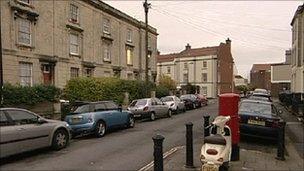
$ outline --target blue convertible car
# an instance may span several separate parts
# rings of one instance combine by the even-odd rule
[[[118,128],[134,127],[134,118],[132,112],[122,110],[118,105],[111,101],[102,101],[98,102],[89,102],[85,103],[85,102],[78,106],[76,108],[73,112],[66,116],[65,121],[68,122],[71,128],[71,132],[74,137],[80,134],[94,134],[98,137],[103,137],[109,129]]]

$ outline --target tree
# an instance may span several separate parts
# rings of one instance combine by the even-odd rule
[[[240,85],[236,86],[236,89],[239,91],[244,93],[244,94],[248,93],[246,92],[250,90],[249,89],[248,86],[244,85]]]
[[[176,82],[170,77],[165,75],[161,75],[159,79],[159,85],[163,87],[167,88],[167,89],[172,91],[173,89],[173,91],[176,90],[176,86],[177,86]]]

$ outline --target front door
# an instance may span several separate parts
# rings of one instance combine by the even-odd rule
[[[42,65],[43,82],[45,85],[49,85],[53,84],[53,75],[54,71],[53,66],[49,64],[44,64],[46,65]]]

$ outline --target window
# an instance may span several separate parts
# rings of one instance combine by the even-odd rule
[[[132,30],[131,29],[127,29],[127,42],[132,42]]]
[[[9,124],[9,122],[4,112],[2,111],[0,111],[0,126],[5,126]]]
[[[111,61],[111,47],[110,43],[104,43],[103,52],[103,60],[109,62]]]
[[[72,4],[70,6],[70,21],[76,23],[80,22],[79,21],[79,10],[77,6]]]
[[[134,79],[133,78],[133,74],[132,73],[128,73],[127,75],[127,79],[130,80]]]
[[[206,68],[207,66],[207,61],[203,61],[203,67]]]
[[[37,123],[38,119],[38,116],[35,115],[27,112],[26,111],[12,110],[8,110],[7,112],[12,119],[14,123],[18,125],[21,124],[30,124]]]
[[[73,66],[70,70],[70,74],[72,75],[70,75],[71,79],[79,77],[79,68],[75,68]]]
[[[184,69],[188,69],[188,63],[186,61],[184,64]]]
[[[203,95],[207,95],[207,87],[202,87],[202,93]]]
[[[72,109],[73,113],[86,113],[90,112],[90,104],[86,104],[84,105],[79,106],[73,111]]]
[[[110,20],[105,18],[103,24],[103,33],[110,34]]]
[[[207,82],[207,73],[202,73],[202,82]]]
[[[77,55],[79,55],[79,45],[78,34],[71,33],[70,36],[70,54]]]
[[[25,63],[21,62],[20,64],[19,62],[20,74],[20,85],[25,86],[32,86],[32,64],[30,63]]]
[[[148,51],[148,58],[150,59],[152,55],[152,51]]]
[[[96,104],[95,107],[95,111],[105,111],[106,109],[106,107],[104,103],[98,103],[100,104]]]
[[[118,109],[118,106],[113,102],[106,102],[105,104],[108,110],[114,110]]]
[[[31,45],[31,23],[30,21],[26,19],[20,18],[19,22],[18,39],[18,43],[27,45]]]
[[[183,81],[184,83],[188,83],[188,73],[184,73],[183,76]]]
[[[171,72],[171,67],[167,67],[167,73],[170,74]]]
[[[85,68],[84,73],[85,76],[88,77],[92,77],[93,75],[93,69],[91,68]]]
[[[127,48],[126,52],[127,56],[127,65],[132,65],[133,63],[133,49],[131,48]]]

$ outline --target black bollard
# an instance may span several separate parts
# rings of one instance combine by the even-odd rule
[[[208,126],[209,126],[209,122],[210,116],[206,115],[208,116],[203,116],[204,118],[204,137],[209,136],[210,135],[210,131],[208,130],[210,130]]]
[[[186,163],[185,167],[188,168],[194,168],[193,159],[193,132],[192,134],[193,123],[190,122],[186,124]]]
[[[285,130],[286,122],[284,121],[280,122],[279,121],[278,137],[278,142],[277,155],[276,159],[283,161],[285,160],[285,155],[284,157],[285,149]]]
[[[161,135],[156,135],[152,137],[152,138],[154,142],[154,154],[153,152],[154,158],[154,171],[163,171],[163,148],[162,143],[163,145],[163,141],[165,138]]]

